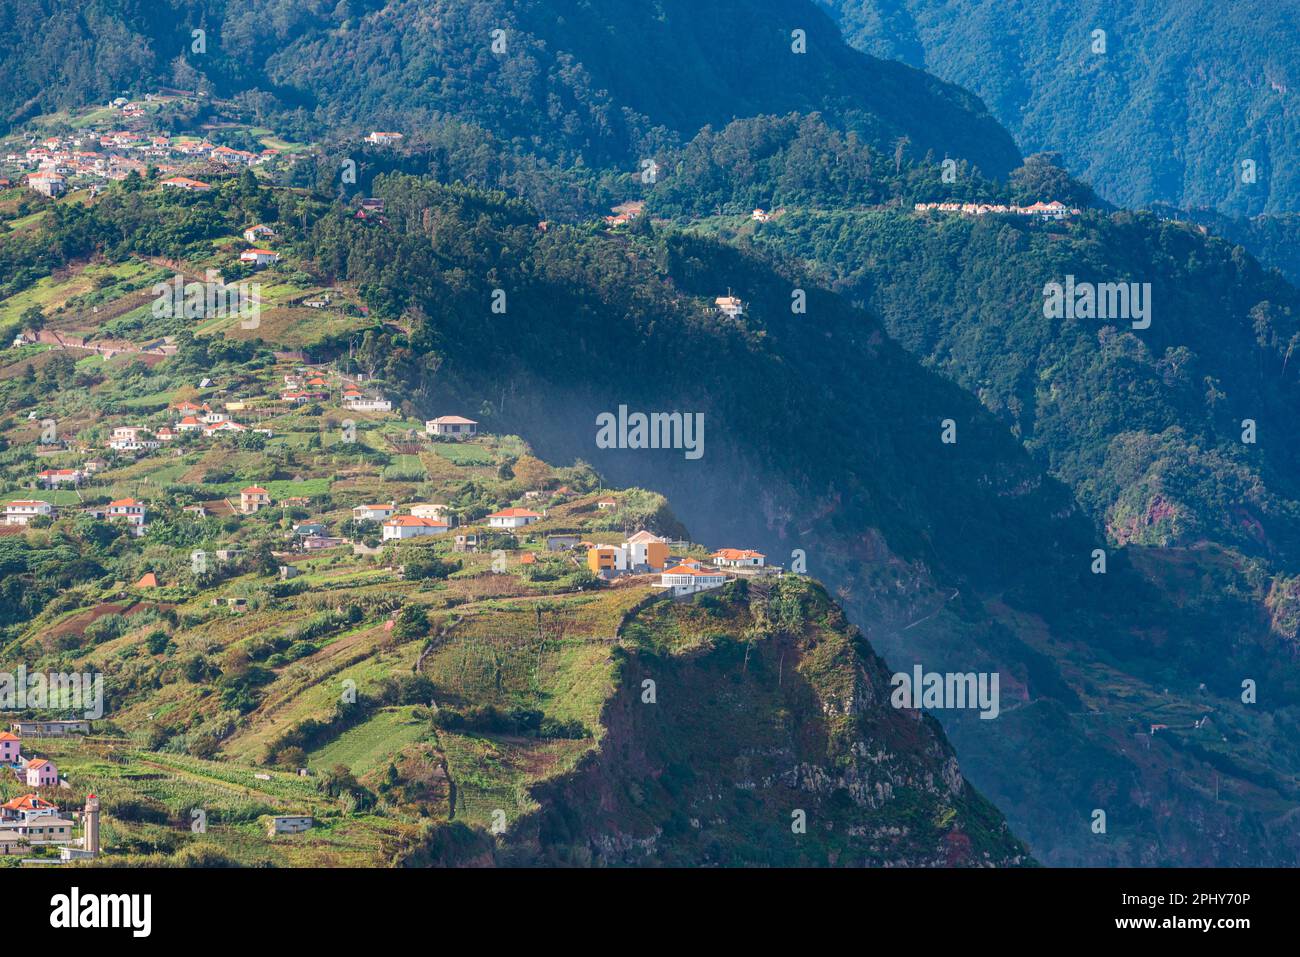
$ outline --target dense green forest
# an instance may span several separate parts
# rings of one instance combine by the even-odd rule
[[[1300,169],[1295,162],[1300,131],[1291,101],[1300,85],[1293,52],[1300,37],[1300,22],[1291,3],[1146,0],[1129,4],[1020,3],[1009,0],[975,3],[958,0],[820,0],[836,17],[850,43],[877,56],[899,60],[972,90],[1013,134],[1023,151],[1060,150],[1069,168],[1112,202],[1136,208],[1159,201],[1183,208],[1211,207],[1237,216],[1300,210]],[[1244,160],[1253,160],[1253,182],[1244,173]]]
[[[651,208],[684,217],[736,214],[761,203],[788,208],[770,224],[740,228],[747,242],[812,267],[816,275],[879,314],[892,338],[979,397],[1076,496],[1114,541],[1168,545],[1214,540],[1295,568],[1300,558],[1300,450],[1289,438],[1300,397],[1300,298],[1293,287],[1237,247],[1185,225],[1144,214],[1088,212],[1075,224],[1048,226],[1018,217],[915,216],[908,211],[913,201],[934,199],[940,190],[932,171],[919,164],[904,174],[874,158],[884,173],[847,192],[835,172],[872,170],[872,155],[861,147],[858,162],[838,163],[855,145],[809,121],[753,120],[701,135],[683,149],[671,180],[651,195]],[[1149,330],[1085,319],[1045,320],[1043,288],[1068,274],[1082,281],[1151,283],[1152,318]],[[1088,202],[1048,158],[1036,156],[1001,189],[968,176],[949,188],[952,198],[1030,201],[1067,194],[1070,202]],[[1254,420],[1270,437],[1251,444],[1242,441],[1244,419]],[[875,201],[859,207],[847,195]]]
[[[964,157],[991,175],[1004,174],[1018,158],[1014,143],[972,95],[909,67],[860,54],[845,44],[833,22],[809,0],[755,6],[735,0],[700,6],[687,0],[665,0],[650,6],[631,0],[506,3],[501,0],[461,0],[432,7],[414,0],[311,2],[296,0],[170,0],[174,12],[157,17],[151,4],[120,0],[15,2],[0,3],[0,65],[15,81],[0,97],[0,116],[12,122],[60,107],[104,99],[147,82],[230,98],[260,123],[274,117],[278,129],[311,140],[379,128],[414,134],[452,118],[468,123],[525,152],[560,162],[619,163],[630,169],[663,145],[694,134],[700,127],[758,113],[819,110],[888,150],[902,138],[912,150]],[[191,30],[203,30],[203,52],[195,52]]]

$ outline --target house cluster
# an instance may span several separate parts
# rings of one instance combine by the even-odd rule
[[[710,555],[708,564],[690,557],[672,555],[670,542],[645,530],[640,530],[619,544],[602,544],[578,541],[574,547],[586,548],[587,566],[594,575],[609,581],[625,575],[659,574],[656,587],[668,590],[675,596],[682,596],[721,586],[728,580],[728,571],[765,568],[765,557],[761,552],[745,549],[723,548]]]
[[[82,837],[76,837],[77,821],[64,816],[59,806],[46,800],[36,793],[29,793],[0,804],[0,855],[6,856],[31,852],[32,848],[42,846],[59,846],[61,861],[92,859],[98,856],[100,850],[99,801],[95,794],[88,795],[80,818]]]
[[[124,425],[113,428],[107,444],[109,449],[122,454],[138,454],[156,451],[166,444],[172,443],[187,434],[193,433],[208,437],[249,432],[249,427],[234,420],[229,411],[216,411],[210,404],[181,401],[170,406],[168,423],[162,426]],[[269,435],[269,429],[254,429],[253,431]]]
[[[153,166],[167,177],[162,183],[177,188],[198,191],[211,189],[209,184],[179,174],[188,169],[250,167],[266,163],[279,155],[277,150],[268,148],[257,153],[214,144],[202,139],[170,136],[162,133],[132,130],[112,130],[100,133],[88,132],[50,137],[37,143],[31,143],[26,150],[6,153],[4,160],[15,167],[28,169],[27,183],[30,188],[47,196],[56,197],[67,191],[74,182],[92,184],[125,179],[132,171],[142,176]],[[135,119],[143,115],[143,106],[129,102],[121,107],[124,119]]]
[[[345,381],[342,392],[342,407],[348,411],[361,412],[392,412],[392,401],[379,394],[367,394],[357,383],[350,381]]]
[[[0,855],[22,853],[41,845],[60,845],[63,860],[96,856],[99,850],[98,801],[93,794],[88,796],[82,817],[83,837],[76,838],[76,822],[62,816],[60,807],[41,796],[38,788],[68,788],[68,781],[60,779],[57,767],[52,760],[24,753],[23,743],[24,737],[59,737],[90,732],[90,723],[84,720],[21,720],[13,723],[8,731],[0,731],[0,768],[12,774],[23,788],[38,789],[0,804]]]
[[[933,211],[973,216],[996,214],[1029,216],[1045,220],[1061,220],[1082,214],[1080,209],[1068,207],[1058,201],[1045,202],[1036,202],[1028,206],[978,203],[936,202],[914,204],[915,212],[924,212]]]
[[[22,735],[16,732],[21,729],[19,725],[15,725],[12,731],[0,731],[0,764],[7,768],[25,787],[56,787],[59,783],[58,770],[53,761],[24,754],[22,747]]]
[[[102,519],[125,522],[134,536],[142,536],[147,531],[147,510],[144,504],[132,498],[114,500],[105,506],[88,507],[81,510],[83,514]],[[4,505],[4,524],[11,526],[28,526],[36,517],[47,517],[54,520],[58,515],[58,510],[53,504],[43,500],[13,500]]]
[[[280,254],[261,245],[268,240],[275,238],[277,234],[273,228],[264,224],[255,224],[245,229],[242,233],[242,238],[252,247],[241,251],[240,256],[241,263],[250,264],[257,268],[273,265],[280,261]]]
[[[612,228],[628,224],[642,215],[644,210],[644,201],[628,201],[611,208],[611,214],[604,217],[605,224]]]
[[[186,433],[198,433],[205,436],[237,434],[249,431],[249,426],[233,420],[231,407],[244,408],[242,403],[227,403],[227,411],[217,411],[207,403],[197,403],[186,400],[171,405],[172,423],[157,430],[156,437],[163,442],[169,442]],[[266,435],[271,435],[270,429],[254,429],[253,431]]]
[[[383,541],[403,540],[446,533],[453,527],[454,517],[446,505],[431,503],[414,504],[407,507],[407,514],[398,515],[396,502],[358,505],[351,510],[354,522],[373,522],[381,525]]]

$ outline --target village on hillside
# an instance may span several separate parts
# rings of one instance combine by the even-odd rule
[[[608,489],[588,466],[552,467],[466,409],[443,407],[422,418],[361,344],[321,363],[289,349],[173,373],[187,345],[136,332],[103,349],[93,305],[73,294],[49,311],[50,324],[0,353],[0,381],[26,383],[34,399],[24,413],[0,418],[0,436],[15,453],[0,462],[0,541],[39,551],[74,536],[119,571],[91,586],[53,592],[27,625],[4,638],[4,658],[104,675],[108,704],[100,719],[56,709],[18,710],[0,741],[0,866],[66,866],[105,855],[218,855],[247,864],[373,864],[431,814],[491,827],[500,811],[511,822],[535,806],[524,785],[563,772],[599,742],[601,698],[571,690],[610,668],[613,648],[635,639],[621,630],[656,601],[685,607],[732,583],[781,581],[784,570],[741,542],[711,548],[689,541],[660,496],[641,489]],[[140,286],[109,282],[98,308],[120,317],[153,315]],[[274,243],[274,234],[249,227],[246,242]],[[484,766],[483,749],[512,756]],[[443,764],[427,764],[435,746]]]

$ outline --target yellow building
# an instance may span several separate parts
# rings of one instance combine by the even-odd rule
[[[612,546],[596,546],[588,550],[587,557],[587,564],[592,573],[599,576],[604,572],[616,571],[618,550]]]

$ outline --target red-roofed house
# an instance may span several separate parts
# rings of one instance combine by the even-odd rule
[[[9,525],[18,525],[27,526],[35,517],[44,516],[52,517],[54,513],[53,507],[50,503],[38,500],[15,500],[7,504],[5,508],[5,522]]]
[[[212,186],[205,182],[185,177],[180,176],[168,178],[162,181],[162,185],[187,191],[194,191],[201,192],[211,190]]]
[[[383,523],[382,536],[384,540],[403,539],[428,535],[440,534],[448,531],[450,527],[447,523],[434,519],[406,515],[393,517]]]
[[[765,559],[765,555],[756,551],[744,549],[724,548],[713,553],[710,557],[715,565],[733,567],[763,567]]]
[[[56,764],[46,759],[36,759],[27,763],[25,770],[25,779],[27,787],[49,787],[56,786],[58,782],[58,774]]]
[[[0,764],[12,764],[17,761],[20,753],[21,741],[20,737],[8,731],[0,731]]]
[[[278,253],[265,249],[256,248],[243,251],[240,255],[240,262],[251,263],[258,267],[266,266],[278,262],[280,257]]]
[[[266,489],[256,486],[249,486],[240,491],[240,512],[247,514],[257,512],[260,508],[269,507],[272,503],[270,494]]]
[[[83,473],[78,469],[49,469],[39,472],[37,477],[39,482],[47,488],[53,488],[65,484],[78,485],[84,477]]]
[[[111,501],[105,513],[109,519],[124,519],[132,528],[135,535],[144,535],[146,524],[146,514],[144,505],[133,498]]]
[[[513,528],[522,527],[542,519],[541,514],[530,510],[516,507],[511,507],[493,513],[488,516],[490,526],[497,528]]]
[[[59,811],[59,807],[45,800],[35,793],[32,793],[13,799],[0,806],[0,820],[7,821],[28,821],[41,816],[56,816]]]

